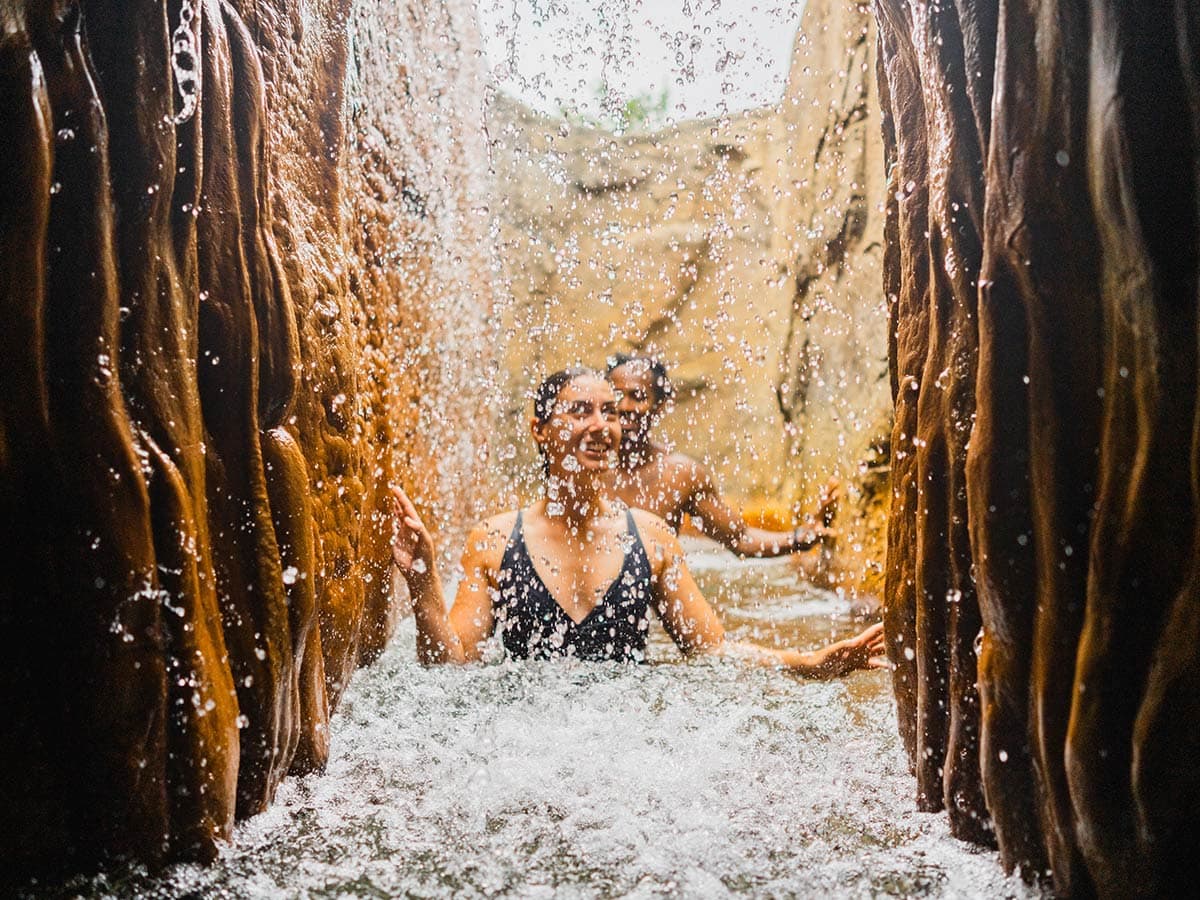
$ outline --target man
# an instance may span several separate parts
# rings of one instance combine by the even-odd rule
[[[664,366],[653,358],[617,354],[608,361],[607,376],[618,394],[618,409],[622,429],[617,466],[609,477],[610,491],[628,506],[652,511],[678,531],[686,513],[696,528],[740,556],[767,557],[780,556],[808,549],[834,537],[828,528],[836,512],[836,481],[827,487],[818,515],[821,525],[782,533],[751,527],[722,499],[712,476],[703,465],[685,454],[674,452],[651,438],[651,431],[661,417],[674,392]]]

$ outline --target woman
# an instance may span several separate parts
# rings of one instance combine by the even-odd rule
[[[735,656],[753,664],[782,667],[810,677],[832,677],[860,668],[885,667],[882,626],[876,624],[857,636],[811,652],[773,649],[725,640],[723,627],[688,571],[679,542],[665,522],[647,511],[618,508],[606,498],[605,478],[613,464],[621,436],[615,393],[604,377],[588,369],[570,369],[550,375],[537,391],[531,430],[542,457],[546,484],[545,496],[527,508],[491,517],[470,532],[462,561],[464,575],[452,608],[446,611],[432,540],[409,499],[398,489],[394,559],[412,594],[417,634],[417,654],[423,664],[479,661],[485,640],[497,632],[509,654],[517,658],[567,656],[593,660],[642,660],[652,607],[682,653]]]

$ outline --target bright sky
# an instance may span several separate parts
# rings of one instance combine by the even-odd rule
[[[672,119],[708,116],[771,104],[779,100],[786,77],[794,37],[804,5],[803,0],[477,0],[489,69],[496,84],[546,113],[567,109],[597,116],[604,112],[598,99],[599,85],[607,80],[619,106],[627,97],[669,91],[667,115]]]

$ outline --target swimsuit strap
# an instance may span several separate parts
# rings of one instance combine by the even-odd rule
[[[502,571],[509,567],[513,561],[514,554],[518,552],[518,544],[523,545],[523,528],[522,511],[518,509],[517,516],[504,550],[500,568]]]
[[[637,547],[641,549],[642,555],[646,563],[648,572],[650,568],[649,555],[636,524],[632,509],[627,507],[627,522],[629,534],[633,537]],[[633,555],[633,546],[631,546],[627,559]]]
[[[519,510],[502,563],[495,626],[507,651],[515,658],[544,658],[572,654],[591,660],[639,660],[643,658],[648,624],[645,619],[650,593],[651,565],[631,510],[626,511],[627,530],[633,539],[623,554],[621,569],[601,600],[581,622],[575,623],[552,595],[534,566],[523,532],[523,511]]]

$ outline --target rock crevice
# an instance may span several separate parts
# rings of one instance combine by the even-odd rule
[[[820,489],[831,476],[840,477],[852,502],[842,504],[840,569],[847,589],[878,594],[884,531],[878,495],[865,488],[860,463],[877,459],[890,425],[885,353],[886,311],[879,282],[883,243],[883,158],[874,75],[875,29],[868,7],[829,0],[809,0],[800,22],[785,93],[778,106],[662,128],[617,134],[540,115],[499,94],[489,110],[494,159],[502,286],[512,298],[505,319],[513,422],[525,421],[525,400],[541,375],[576,361],[597,365],[615,350],[660,355],[681,387],[674,411],[662,423],[662,436],[704,460],[730,498],[770,527],[789,527],[796,508],[813,508]],[[533,454],[523,431],[507,431],[515,468],[529,469]]]

